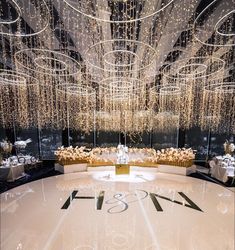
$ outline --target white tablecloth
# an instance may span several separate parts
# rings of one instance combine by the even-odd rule
[[[234,171],[235,173],[235,168],[232,166],[228,166],[222,161],[224,160],[218,159],[214,159],[209,162],[209,163],[211,170],[210,169],[211,176],[225,183],[226,182],[227,182],[229,177],[230,177],[234,178],[235,176]]]
[[[19,164],[17,165],[13,165],[9,167],[5,167],[5,166],[0,167],[2,169],[9,169],[9,172],[7,177],[7,181],[15,181],[15,180],[20,178],[24,176],[24,166],[23,164]]]

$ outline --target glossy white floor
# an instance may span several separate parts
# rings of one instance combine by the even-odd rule
[[[100,171],[68,174],[47,178],[24,185],[11,190],[1,195],[1,249],[19,249],[39,250],[46,249],[80,249],[84,250],[93,249],[112,250],[119,249],[148,250],[152,249],[171,250],[175,249],[184,250],[234,249],[234,192],[221,186],[201,180],[184,176],[151,172],[132,171],[130,176],[115,176],[114,171]]]

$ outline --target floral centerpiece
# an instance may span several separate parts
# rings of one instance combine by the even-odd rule
[[[141,153],[145,155],[150,155],[148,156],[153,155],[157,154],[156,153],[156,150],[152,148],[129,148],[129,152],[132,153]]]
[[[86,163],[90,162],[90,152],[87,152],[87,151],[86,147],[77,147],[73,148],[72,146],[68,147],[62,147],[64,146],[60,147],[55,152],[56,157],[59,164],[64,165],[76,164],[81,163]]]
[[[193,162],[195,158],[195,152],[191,148],[185,149],[187,148],[166,148],[156,152],[156,160],[158,164],[169,165],[180,166],[185,167],[189,167],[193,165]]]
[[[132,159],[129,163],[133,165],[144,166],[155,166],[157,165],[156,150],[152,148],[130,148],[129,151],[131,153],[140,154],[141,157],[135,158],[137,159]]]
[[[235,149],[235,145],[232,143],[230,143],[227,139],[224,144],[223,143],[225,154],[227,154],[232,155]]]
[[[1,143],[0,141],[0,163],[1,163],[3,159],[3,155],[9,155],[11,153],[13,145],[11,145],[13,144],[5,140],[4,139]]]
[[[15,141],[14,145],[18,151],[20,149],[25,149],[27,145],[28,144],[32,142],[31,138],[28,139],[24,141],[22,140]]]
[[[111,159],[107,159],[107,155],[112,154],[110,153],[115,153],[117,152],[117,148],[113,147],[107,148],[108,147],[102,148],[99,147],[92,149],[90,153],[90,161],[89,161],[91,165],[95,166],[96,165],[112,165],[116,163]]]
[[[129,148],[129,153],[133,154],[137,154],[137,157],[129,161],[129,165],[148,166],[155,166],[158,164],[176,166],[188,167],[192,166],[195,158],[195,153],[190,147],[189,149],[183,148],[169,148],[160,150],[156,150],[152,148]],[[66,148],[62,146],[55,152],[56,157],[58,162],[62,165],[67,165],[81,163],[89,163],[93,166],[115,165],[117,162],[116,155],[118,149],[113,147],[109,148],[95,148],[91,150],[86,149],[86,147],[77,147],[73,148],[72,146]],[[111,154],[114,154],[114,157],[112,158]]]
[[[102,148],[98,147],[93,149],[91,150],[93,151],[91,151],[93,155],[99,155],[106,154],[115,153],[117,152],[117,148],[113,147],[106,147]]]

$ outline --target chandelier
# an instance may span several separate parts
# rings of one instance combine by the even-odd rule
[[[235,102],[234,98],[235,94],[235,82],[209,82],[207,86],[204,87],[203,94],[202,112],[201,121],[201,126],[204,130],[209,128],[212,132],[219,132],[223,133],[228,132],[234,135],[235,122],[234,124],[235,118]]]
[[[235,38],[234,29],[234,0],[222,1],[214,0],[200,13],[194,17],[198,4],[198,0],[189,0],[177,1],[173,0],[159,1],[135,0],[83,0],[79,1],[69,0],[36,0],[32,1],[2,0],[0,4],[0,40],[1,56],[0,85],[0,123],[4,128],[16,126],[24,128],[30,127],[79,130],[88,133],[94,130],[121,132],[132,134],[139,134],[143,132],[168,132],[179,128],[186,129],[197,126],[204,130],[210,129],[215,132],[224,133],[234,133],[235,118],[234,113],[234,69]]]

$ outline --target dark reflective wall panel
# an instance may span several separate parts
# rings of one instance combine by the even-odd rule
[[[135,147],[140,148],[147,147],[151,147],[151,134],[146,132],[142,133],[137,133],[132,135],[126,134],[126,145],[129,147]],[[125,141],[125,134],[124,136],[124,143]]]
[[[30,155],[38,158],[40,154],[39,149],[39,142],[38,129],[36,128],[32,128],[22,129],[16,128],[15,131],[15,140],[18,141],[25,141],[31,138],[32,142],[28,143],[26,147],[23,149],[19,149],[18,148],[17,153],[21,153],[25,155]]]
[[[196,154],[196,160],[201,161],[207,160],[208,153],[209,147],[209,131],[203,131],[198,127],[194,127],[190,129],[185,131],[185,145],[183,145],[187,148],[191,147],[193,149],[197,151]]]
[[[209,153],[211,157],[212,157],[216,155],[223,155],[224,153],[224,149],[223,145],[225,142],[227,140],[231,142],[235,143],[235,135],[221,134],[219,134],[211,133],[210,138],[210,148]]]
[[[103,147],[116,147],[118,144],[120,140],[120,133],[118,132],[111,132],[101,131],[97,131],[96,136],[96,146]]]
[[[152,147],[158,150],[159,149],[173,147],[178,147],[178,130],[176,129],[166,133],[155,133],[157,132],[152,133]]]
[[[13,143],[17,140],[22,140],[24,141],[30,138],[33,143],[29,143],[25,149],[19,150],[19,153],[33,155],[31,156],[39,157],[43,160],[55,160],[54,152],[57,148],[63,145],[66,146],[85,146],[91,148],[95,146],[104,147],[116,147],[119,142],[125,144],[129,147],[152,147],[156,149],[160,149],[170,147],[190,147],[197,150],[196,159],[198,161],[205,161],[216,155],[224,155],[224,150],[223,145],[226,139],[231,142],[235,142],[234,135],[210,133],[210,131],[202,131],[197,127],[192,128],[183,132],[176,130],[166,133],[146,133],[131,135],[116,132],[96,131],[89,134],[86,134],[80,131],[76,131],[69,129],[62,130],[46,129],[37,130],[37,128],[21,129],[17,128],[15,129],[4,129],[0,126],[0,141],[1,141],[7,138]]]
[[[0,141],[4,140],[5,138],[6,140],[6,136],[5,129],[0,126]]]
[[[40,137],[39,143],[41,155],[41,159],[44,160],[54,160],[55,158],[54,151],[57,150],[58,147],[62,146],[62,132],[61,130],[43,129],[41,130],[39,130],[39,139]]]
[[[79,146],[77,147],[83,146],[87,146],[85,147],[92,148],[94,145],[94,133],[92,132],[88,134],[85,133],[81,131],[69,130],[69,145],[74,147]]]

